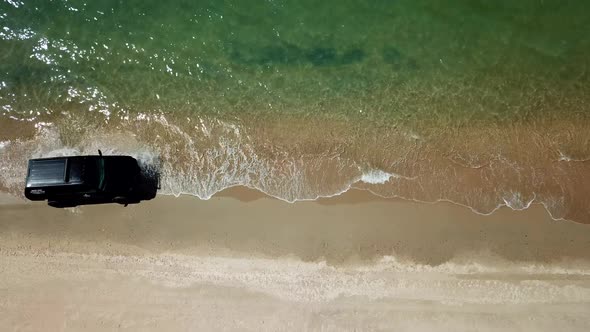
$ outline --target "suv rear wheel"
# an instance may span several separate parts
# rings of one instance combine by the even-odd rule
[[[50,200],[49,202],[48,200],[48,205],[52,207],[59,208],[77,207],[77,204],[73,202],[67,202]]]

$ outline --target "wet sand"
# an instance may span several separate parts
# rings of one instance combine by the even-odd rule
[[[551,219],[543,207],[537,204],[524,211],[501,209],[489,216],[478,215],[466,208],[447,203],[427,204],[377,198],[364,191],[352,191],[335,198],[289,204],[245,188],[231,188],[205,202],[193,197],[158,196],[155,200],[126,208],[115,205],[93,206],[62,210],[1,195],[0,202],[0,313],[1,330],[307,330],[400,330],[404,331],[541,330],[587,330],[590,320],[586,314],[590,301],[590,226]]]

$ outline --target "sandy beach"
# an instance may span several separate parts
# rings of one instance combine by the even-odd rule
[[[0,210],[0,314],[0,325],[5,331],[150,330],[375,330],[432,331],[550,330],[585,331],[590,325],[587,310],[590,306],[590,227],[584,224],[552,220],[542,206],[536,204],[524,211],[501,209],[489,216],[478,215],[466,208],[447,203],[427,204],[378,198],[363,191],[352,191],[335,198],[289,204],[245,188],[231,188],[206,201],[188,196],[158,196],[155,200],[128,207],[114,205],[90,206],[61,210],[3,195]]]

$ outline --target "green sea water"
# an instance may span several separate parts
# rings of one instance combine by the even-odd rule
[[[15,106],[9,111],[16,117],[26,115],[31,106],[38,109],[52,103],[87,100],[88,108],[100,98],[104,103],[135,111],[146,105],[171,111],[181,108],[197,112],[227,113],[252,111],[251,106],[278,113],[303,112],[351,113],[366,107],[368,113],[382,112],[390,116],[421,111],[429,116],[432,110],[396,102],[395,95],[413,91],[433,95],[437,88],[448,86],[451,93],[466,93],[485,106],[473,116],[485,118],[492,113],[511,115],[506,103],[520,104],[510,96],[497,95],[517,88],[528,89],[524,80],[560,89],[588,88],[590,4],[583,1],[412,1],[111,1],[33,1],[4,1],[1,5],[2,104]],[[393,94],[378,101],[358,101],[385,90]],[[315,106],[321,101],[345,104],[344,100],[351,101],[350,107]],[[37,104],[30,105],[27,90],[39,94]],[[441,111],[458,114],[472,111],[458,107]],[[492,94],[487,102],[481,94]],[[378,104],[385,104],[379,111],[373,108]],[[19,101],[29,105],[19,109]]]
[[[59,153],[85,153],[109,144],[114,153],[146,153],[163,159],[166,191],[173,193],[191,193],[203,198],[231,185],[248,185],[289,201],[338,194],[356,183],[383,196],[395,196],[428,201],[451,200],[487,213],[502,205],[523,209],[532,202],[544,203],[556,218],[590,215],[578,187],[589,170],[584,161],[590,158],[588,133],[590,92],[590,2],[542,0],[503,1],[461,0],[444,2],[420,0],[269,1],[7,0],[0,2],[0,134],[3,167],[9,171],[0,183],[3,189],[13,193],[21,185],[22,158]]]

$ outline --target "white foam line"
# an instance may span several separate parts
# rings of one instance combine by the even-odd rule
[[[553,215],[545,202],[540,202],[536,201],[536,196],[525,204],[524,208],[515,208],[505,203],[500,203],[489,212],[480,211],[473,207],[448,199],[442,198],[432,201],[421,200],[398,195],[387,196],[381,195],[369,189],[363,188],[357,188],[353,185],[359,181],[354,181],[342,190],[333,194],[323,195],[317,195],[311,198],[302,198],[290,200],[271,194],[260,188],[244,184],[236,184],[221,188],[218,190],[207,196],[202,197],[197,194],[188,192],[170,193],[159,193],[160,195],[173,196],[177,197],[184,195],[196,197],[202,200],[209,200],[218,193],[227,189],[240,186],[259,191],[268,196],[290,204],[298,202],[305,202],[314,201],[325,198],[332,198],[337,197],[351,190],[361,190],[370,192],[371,194],[381,198],[390,199],[400,199],[411,202],[423,204],[429,204],[448,203],[462,207],[467,208],[477,215],[487,216],[491,215],[500,209],[506,207],[516,211],[523,211],[529,208],[534,204],[538,204],[542,205],[550,218],[555,221],[571,222],[572,223],[579,224],[575,221],[563,218],[558,218]]]
[[[290,200],[267,192],[263,189],[246,183],[237,183],[223,187],[206,196],[201,196],[197,194],[189,192],[169,193],[160,193],[163,195],[173,196],[178,197],[182,195],[186,195],[196,197],[202,200],[209,200],[218,193],[227,189],[238,187],[245,187],[250,189],[259,191],[270,197],[289,203],[293,203],[307,201],[315,201],[319,199],[336,197],[341,195],[352,189],[366,190],[379,197],[388,198],[383,196],[378,195],[367,189],[354,188],[353,185],[359,182],[363,182],[363,176],[366,176],[364,172],[362,175],[357,177],[352,181],[345,185],[343,189],[332,194],[323,195],[319,194],[314,197],[308,198],[297,198]],[[389,173],[379,170],[369,171],[372,172],[380,172],[388,176],[388,180],[392,178],[396,178],[408,180],[414,180],[418,177],[409,177],[394,173]],[[390,198],[396,198],[395,196]]]

